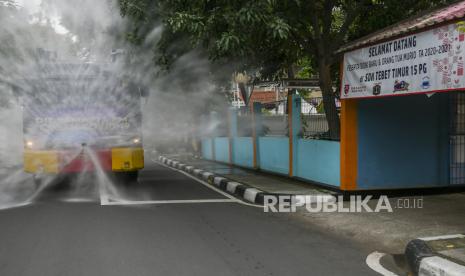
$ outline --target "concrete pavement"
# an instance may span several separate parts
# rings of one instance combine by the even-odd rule
[[[318,198],[322,201],[328,201],[333,199],[333,195],[328,191],[323,192],[316,189],[311,189],[311,187],[306,187],[301,183],[298,185],[286,180],[277,182],[274,178],[264,174],[260,174],[249,171],[242,170],[243,174],[242,181],[237,179],[236,175],[232,173],[228,174],[218,174],[218,169],[215,163],[202,160],[194,160],[185,165],[183,158],[175,159],[167,158],[159,155],[158,159],[160,163],[169,167],[197,178],[206,181],[205,183],[222,190],[227,193],[253,204],[264,205],[266,201],[272,200],[278,202],[280,196],[284,196],[296,198],[303,195]],[[230,167],[229,170],[235,170],[235,167]],[[212,166],[207,168],[207,164]]]
[[[295,213],[294,217],[307,223],[313,224],[323,231],[329,231],[336,235],[351,239],[361,243],[373,244],[377,250],[401,255],[409,241],[418,237],[432,236],[462,233],[465,228],[465,193],[435,194],[428,193],[424,194],[419,191],[411,196],[390,196],[389,201],[394,209],[392,213],[340,213],[336,212],[330,213],[315,212],[311,213],[304,211]],[[193,158],[183,153],[183,155],[171,155],[170,157],[201,169],[210,171],[238,182],[269,192],[299,194],[334,194],[334,192],[314,185],[281,176],[262,173],[210,161]],[[372,200],[368,203],[372,207],[376,205],[377,200]],[[349,202],[345,202],[344,206],[348,206]]]
[[[321,187],[293,179],[267,173],[260,172],[229,165],[197,158],[195,158],[188,154],[174,154],[165,156],[169,159],[179,161],[191,166],[223,176],[233,181],[246,184],[250,186],[269,193],[282,194],[295,194],[299,195],[308,194],[337,194],[326,189],[322,189]]]
[[[411,196],[398,196],[391,195],[389,201],[394,209],[392,213],[337,213],[306,212],[303,208],[292,216],[297,219],[331,233],[362,244],[368,245],[377,250],[392,253],[381,260],[388,260],[384,265],[401,274],[409,267],[415,271],[419,271],[420,261],[411,262],[408,257],[404,260],[404,251],[411,240],[423,236],[449,235],[463,232],[465,225],[463,218],[465,214],[464,204],[465,200],[465,193],[433,194],[428,190],[424,195],[419,191]],[[258,189],[262,193],[303,194],[336,194],[332,191],[325,190],[308,183],[301,182],[281,176],[267,174],[224,164],[195,158],[185,154],[169,155],[170,159],[162,158],[168,165],[176,167],[180,164],[168,160],[177,160],[190,167],[194,167],[205,174],[206,171],[214,173],[218,177],[225,177],[230,181],[236,181],[249,189]],[[455,246],[453,252],[455,257],[447,256],[448,260],[463,266],[463,245]],[[373,208],[378,200],[370,200],[368,204]],[[344,207],[349,207],[349,202],[343,202]],[[431,266],[437,270],[437,263]],[[425,255],[420,252],[421,256]],[[431,254],[427,256],[435,256]]]
[[[85,189],[70,192],[73,186],[47,189],[36,203],[28,206],[0,211],[0,275],[376,275],[364,262],[371,250],[334,235],[321,231],[310,224],[305,224],[286,214],[263,213],[262,209],[241,204],[182,174],[154,164],[149,164],[141,174],[139,184],[119,185],[115,187],[124,198],[119,205],[100,206],[99,193],[92,189],[95,179],[89,178]],[[77,193],[80,202],[70,202]],[[140,201],[153,204],[136,204]],[[180,203],[168,203],[176,199]]]

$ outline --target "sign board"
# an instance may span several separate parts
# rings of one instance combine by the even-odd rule
[[[465,22],[459,22],[442,26],[419,33],[413,34],[349,52],[345,53],[341,94],[341,99],[405,95],[406,94],[439,92],[465,89],[464,65],[465,53]]]

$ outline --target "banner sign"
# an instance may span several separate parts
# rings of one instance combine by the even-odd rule
[[[443,91],[465,89],[464,67],[465,51],[465,22],[462,21],[404,37],[345,53],[341,94],[341,99],[354,98],[361,98],[387,96],[395,96],[416,93],[429,93]]]

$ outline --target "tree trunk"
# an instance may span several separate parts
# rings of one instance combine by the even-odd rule
[[[293,65],[289,65],[288,68],[288,79],[294,79],[295,77]],[[293,95],[297,93],[297,89],[288,89],[288,95]]]
[[[242,98],[245,104],[245,106],[248,106],[249,94],[248,96],[247,89],[244,83],[238,83],[238,87]]]
[[[320,58],[318,63],[319,67],[319,84],[322,91],[324,108],[327,122],[328,122],[329,132],[329,137],[333,140],[340,140],[340,121],[336,106],[335,97],[334,91],[333,91],[331,75],[330,64],[326,58]]]

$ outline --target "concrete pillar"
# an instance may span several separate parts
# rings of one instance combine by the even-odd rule
[[[357,99],[345,99],[341,101],[341,130],[340,153],[340,177],[341,179],[340,188],[347,191],[356,190],[357,186],[358,164],[358,114],[357,116],[358,108],[358,104]]]
[[[261,116],[261,111],[262,107],[261,103],[257,102],[253,102],[252,117],[252,129],[253,151],[253,168],[255,169],[259,169],[260,167],[259,144],[259,138],[263,133],[263,128]]]
[[[289,138],[289,176],[292,177],[294,173],[297,162],[297,146],[298,140],[301,136],[301,129],[302,125],[301,120],[301,100],[300,96],[294,94],[288,95],[288,116]]]

